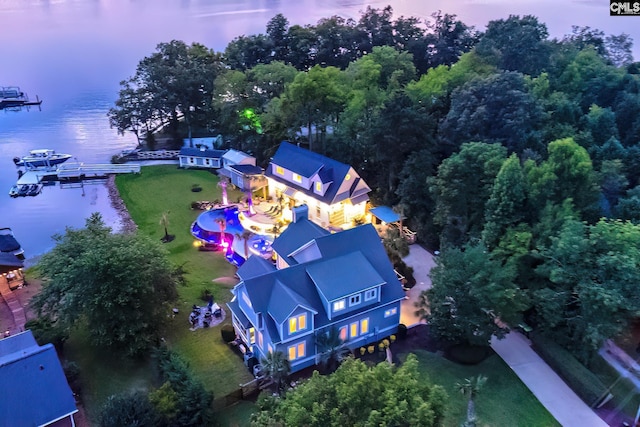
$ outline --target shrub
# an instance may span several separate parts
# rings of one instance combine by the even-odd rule
[[[407,329],[406,325],[402,324],[399,324],[397,334],[396,334],[398,339],[401,340],[405,339],[407,335]]]
[[[212,297],[212,293],[209,289],[205,288],[203,288],[200,295],[200,298],[202,301],[209,302],[210,298]]]
[[[472,365],[478,364],[487,358],[491,353],[490,348],[486,346],[468,345],[457,344],[453,346],[448,350],[448,354],[451,360],[461,364]]]
[[[536,351],[559,376],[563,378],[568,385],[583,401],[589,405],[594,405],[602,397],[606,394],[606,388],[599,378],[588,369],[569,352],[556,343],[542,336],[537,335],[531,338]]]
[[[222,338],[225,343],[229,343],[235,340],[236,338],[236,334],[234,329],[232,325],[228,324],[226,324],[222,326],[221,330],[221,334]]]
[[[153,426],[157,425],[158,415],[144,392],[140,391],[128,392],[122,394],[110,396],[102,407],[98,417],[98,425],[102,427],[141,426],[139,427]]]
[[[200,192],[202,191],[202,187],[198,184],[192,184],[191,191],[194,192]]]

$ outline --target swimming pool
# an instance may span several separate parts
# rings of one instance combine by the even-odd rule
[[[200,214],[191,226],[191,234],[200,242],[208,247],[223,250],[228,261],[239,266],[252,254],[268,259],[273,255],[271,245],[273,238],[269,236],[259,235],[252,233],[246,239],[242,237],[245,230],[239,218],[240,213],[237,206],[226,207],[208,210]],[[221,232],[224,227],[224,233]]]

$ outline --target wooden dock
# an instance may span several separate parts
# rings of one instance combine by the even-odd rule
[[[54,169],[49,169],[27,170],[17,181],[18,186],[23,185],[38,184],[43,181],[62,181],[82,179],[104,178],[111,174],[134,173],[140,173],[141,164],[95,164],[73,163],[66,163]]]

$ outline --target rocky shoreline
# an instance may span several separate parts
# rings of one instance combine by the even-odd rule
[[[115,183],[115,175],[111,174],[109,177],[106,184],[111,205],[117,212],[120,218],[121,227],[120,232],[125,233],[133,233],[137,231],[137,226],[131,217],[123,201],[120,196],[119,192]]]

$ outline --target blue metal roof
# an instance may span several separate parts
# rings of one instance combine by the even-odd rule
[[[296,264],[295,260],[289,256],[293,252],[305,244],[316,238],[330,234],[329,232],[306,218],[299,218],[296,222],[290,223],[283,233],[273,242],[272,247],[275,252],[281,257],[285,259],[289,265]]]
[[[184,147],[180,149],[179,155],[183,156],[187,156],[207,158],[216,158],[221,159],[225,152],[224,150],[214,150],[206,149],[204,150],[197,148]]]
[[[325,234],[314,238],[323,258],[246,279],[238,285],[238,291],[246,290],[254,311],[269,314],[265,318],[282,320],[284,313],[290,314],[296,305],[305,306],[317,311],[314,320],[315,329],[320,329],[339,319],[329,320],[319,293],[320,286],[328,299],[344,296],[381,284],[380,297],[380,305],[404,299],[404,293],[377,233],[373,225],[367,224],[334,234]],[[279,342],[281,338],[274,322],[267,321],[266,326],[274,343]],[[294,246],[293,239],[286,242],[287,249]],[[281,235],[273,243],[274,248],[280,244]],[[300,247],[310,240],[301,239]],[[301,223],[297,222],[289,225],[291,227]],[[235,314],[236,308],[229,306]]]
[[[349,198],[354,195],[360,195],[361,190],[367,192],[371,190],[350,166],[314,152],[299,147],[283,141],[270,162],[305,177],[309,178],[318,172],[321,182],[326,183],[331,183],[323,195],[315,194],[313,187],[307,188],[299,186],[295,183],[285,180],[280,176],[272,173],[272,167],[267,168],[265,175],[274,180],[303,193],[315,199],[330,205]],[[349,191],[338,192],[343,182],[353,179],[353,184]],[[355,194],[351,193],[358,190]]]
[[[0,340],[0,393],[2,397],[0,401],[0,423],[9,426],[36,426],[45,425],[61,418],[77,412],[75,401],[52,343],[39,347],[29,330],[22,333]]]
[[[382,221],[386,223],[392,223],[396,222],[400,220],[400,215],[391,208],[387,206],[378,206],[380,207],[371,208],[369,212]]]
[[[381,277],[360,251],[356,251],[348,254],[315,263],[307,267],[307,272],[321,293],[328,301],[332,301],[360,291],[384,284],[385,280]]]
[[[236,274],[240,277],[241,280],[246,280],[258,276],[272,272],[276,269],[272,263],[261,257],[252,255],[247,260],[242,266],[238,269]]]
[[[249,175],[259,175],[263,173],[263,169],[257,166],[244,164],[239,164],[237,165],[229,165],[228,167],[240,173],[240,174]]]

